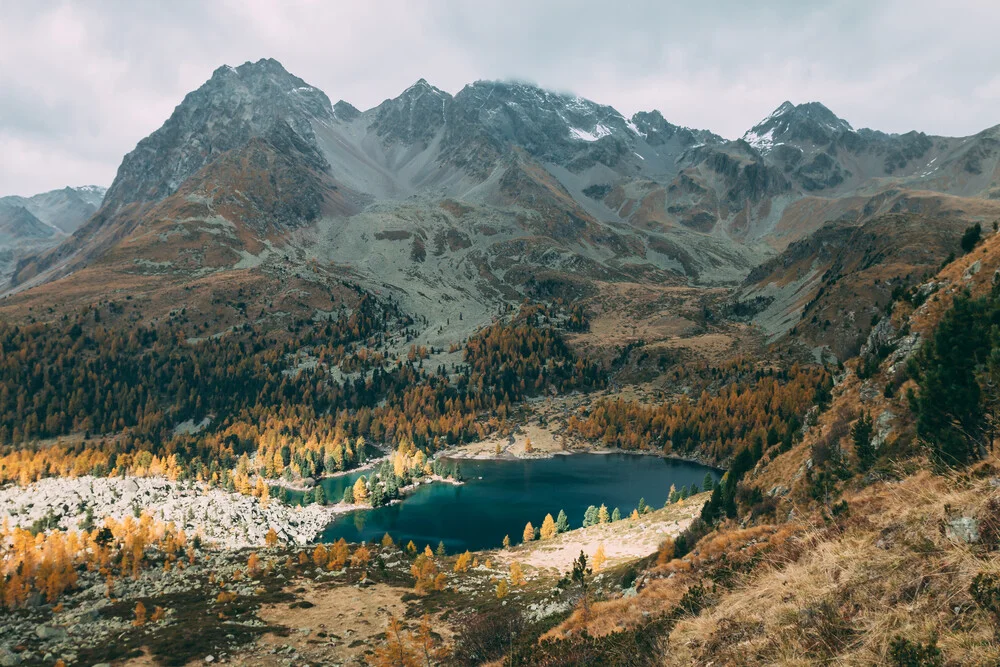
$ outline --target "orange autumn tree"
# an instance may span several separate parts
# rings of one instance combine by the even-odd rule
[[[149,514],[142,514],[137,522],[133,516],[119,522],[107,518],[103,527],[87,531],[69,531],[53,530],[36,536],[19,527],[12,528],[6,520],[0,528],[0,567],[0,605],[11,610],[24,606],[33,592],[38,591],[48,603],[55,604],[64,593],[77,587],[78,569],[98,572],[104,578],[109,595],[114,591],[114,578],[126,576],[136,577],[141,569],[153,565],[150,556],[154,554],[168,565],[185,542],[183,531],[177,531],[174,525],[154,520]]]
[[[341,538],[330,547],[328,559],[326,565],[328,570],[341,570],[347,562],[349,555],[349,548],[345,539]]]
[[[445,582],[445,575],[439,571],[436,563],[433,557],[420,553],[411,566],[411,573],[415,580],[414,588],[420,594],[425,594],[434,591],[443,590]]]

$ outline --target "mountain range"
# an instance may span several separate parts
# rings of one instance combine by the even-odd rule
[[[39,194],[29,197],[12,196],[0,197],[0,280],[10,276],[16,256],[40,252],[58,244],[92,216],[101,205],[106,189],[99,186],[68,187]]]
[[[68,306],[92,302],[111,284],[167,309],[181,300],[195,308],[224,281],[272,278],[300,281],[299,288],[346,280],[394,300],[426,321],[473,331],[501,304],[539,296],[579,297],[597,294],[608,283],[733,287],[735,302],[755,302],[753,317],[773,339],[792,333],[829,275],[831,257],[864,253],[895,226],[910,229],[907,244],[886,243],[867,260],[888,268],[880,281],[913,281],[956,247],[963,227],[1000,218],[1000,125],[963,139],[856,129],[818,102],[782,105],[735,141],[670,123],[658,110],[626,116],[607,105],[517,82],[476,81],[452,96],[423,80],[366,112],[331,98],[270,59],[217,69],[203,86],[188,94],[164,123],[126,155],[98,210],[67,204],[73,195],[96,208],[100,189],[67,189],[27,199],[0,199],[4,245],[29,243],[12,274],[7,303],[55,300]],[[808,344],[842,356],[856,350],[869,326],[851,327],[835,336],[814,330]],[[850,296],[823,317],[842,325]],[[455,332],[438,337],[429,326],[424,340],[439,345]],[[52,287],[73,273],[73,289]],[[857,312],[850,321],[870,321]]]

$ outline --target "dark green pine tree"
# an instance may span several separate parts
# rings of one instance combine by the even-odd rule
[[[563,533],[569,530],[568,517],[564,510],[560,510],[556,519],[556,523],[557,533]]]
[[[706,491],[712,491],[714,487],[714,479],[711,472],[706,472],[702,485],[702,488]]]
[[[998,313],[995,301],[983,299],[971,300],[966,295],[956,298],[951,309],[942,318],[934,334],[914,360],[911,369],[919,384],[919,394],[910,401],[917,414],[917,433],[921,440],[928,444],[935,458],[941,463],[951,466],[964,465],[979,458],[985,429],[985,412],[982,392],[976,377],[976,368],[987,358],[991,344],[989,330]]]
[[[859,469],[863,472],[868,470],[874,462],[875,456],[875,451],[873,445],[873,422],[870,416],[867,412],[863,412],[851,429],[851,434],[858,460]]]
[[[322,485],[317,485],[315,489],[313,494],[315,503],[319,505],[326,505],[327,501],[325,493],[323,489]]]

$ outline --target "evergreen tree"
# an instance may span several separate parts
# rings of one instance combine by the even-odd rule
[[[678,498],[681,500],[685,499],[689,497],[688,487],[685,485],[683,485],[678,493]]]
[[[875,457],[875,453],[872,440],[873,432],[873,421],[867,412],[863,412],[851,429],[851,434],[858,459],[859,469],[863,472],[868,470],[874,462]]]
[[[945,465],[964,465],[980,457],[985,426],[985,413],[981,390],[976,377],[977,366],[987,358],[991,345],[990,332],[997,313],[996,300],[972,299],[959,295],[942,318],[934,334],[911,362],[911,374],[919,381],[919,395],[910,401],[917,414],[917,434],[929,446],[935,458]]]
[[[587,558],[582,549],[579,556],[573,563],[571,574],[571,580],[580,584],[582,592],[582,600],[585,612],[589,610],[588,591],[587,582],[586,578],[591,574],[592,570],[587,567]]]
[[[375,508],[385,505],[387,501],[386,498],[384,488],[381,484],[376,481],[373,481],[372,486],[369,492],[369,499],[372,507]]]
[[[963,235],[960,243],[962,250],[966,253],[971,252],[981,239],[982,231],[981,223],[976,223],[976,224],[967,228]]]
[[[319,505],[324,506],[327,504],[326,494],[323,489],[322,485],[317,485],[314,490],[314,502]]]
[[[650,511],[648,506],[644,498],[640,498],[638,505],[638,510],[639,514],[644,514]]]
[[[560,510],[557,516],[556,521],[557,533],[563,533],[569,530],[568,522],[568,518],[564,510]]]
[[[437,547],[435,552],[438,557],[442,557],[446,556],[446,548],[443,541],[439,541],[439,545]]]
[[[587,508],[584,515],[583,524],[584,527],[588,527],[596,524],[598,517],[598,509],[592,505]]]
[[[354,491],[352,486],[347,486],[344,491],[342,500],[344,503],[353,504],[354,502]]]
[[[712,491],[714,487],[714,479],[711,472],[706,472],[702,485],[702,488],[706,491]]]
[[[612,522],[616,522],[621,520],[621,515],[620,511],[618,507],[615,507],[613,511],[611,516],[611,520]]]

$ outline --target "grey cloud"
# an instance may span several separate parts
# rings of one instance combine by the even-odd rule
[[[1000,122],[999,44],[992,33],[1000,21],[1000,6],[990,0],[952,2],[945,8],[930,0],[839,1],[820,4],[790,0],[751,3],[726,1],[694,3],[509,0],[503,3],[415,0],[409,2],[333,3],[308,0],[140,3],[108,0],[3,4],[0,38],[0,194],[29,193],[71,184],[110,184],[122,155],[164,121],[186,93],[202,84],[217,66],[272,56],[335,100],[342,98],[364,110],[396,94],[422,76],[451,93],[477,78],[518,78],[613,105],[625,114],[657,107],[671,122],[709,129],[734,139],[783,101],[820,100],[851,123],[899,133],[915,128],[934,134],[967,135]]]

